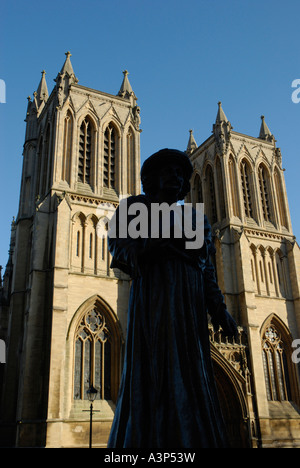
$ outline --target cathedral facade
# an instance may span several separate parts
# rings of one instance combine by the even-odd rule
[[[50,96],[44,71],[36,93],[28,101],[19,212],[12,224],[9,257],[0,290],[0,338],[6,343],[6,363],[0,374],[0,445],[22,447],[87,447],[89,440],[89,405],[87,393],[91,385],[97,390],[93,423],[93,446],[106,447],[120,381],[126,333],[130,278],[119,271],[111,269],[104,223],[118,205],[121,198],[140,193],[140,111],[126,71],[117,96],[79,85],[68,54]],[[190,192],[185,202],[202,202],[213,229],[216,254],[214,259],[218,280],[230,312],[239,324],[239,334],[237,340],[228,340],[209,326],[211,352],[220,400],[233,447],[300,447],[300,401],[298,368],[292,357],[294,340],[300,335],[299,272],[300,258],[298,245],[292,232],[280,151],[263,117],[258,139],[234,132],[220,104],[211,136],[198,147],[191,131],[186,151],[194,167]]]

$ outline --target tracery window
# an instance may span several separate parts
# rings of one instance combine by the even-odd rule
[[[92,123],[87,116],[83,121],[80,127],[79,138],[79,150],[78,173],[78,180],[83,183],[90,184],[91,182],[91,174],[92,152]]]
[[[97,399],[104,399],[108,400],[112,399],[111,386],[112,352],[112,345],[113,339],[111,331],[106,319],[105,315],[96,309],[92,309],[83,317],[77,329],[75,339],[75,355],[74,378],[74,399],[84,400],[87,399],[87,391],[91,384],[98,390]]]
[[[117,136],[115,127],[111,124],[109,124],[105,131],[104,136],[104,162],[103,179],[104,187],[109,188],[115,188],[115,170],[116,154]]]
[[[251,218],[253,217],[252,199],[251,195],[250,180],[250,169],[248,163],[244,160],[243,160],[240,167],[241,173],[242,189],[244,204],[245,216]]]
[[[262,340],[262,353],[267,397],[269,401],[276,401],[291,400],[291,392],[289,374],[285,347],[280,332],[274,324],[271,324],[265,329]]]
[[[260,192],[261,203],[262,209],[263,217],[265,221],[270,221],[271,216],[270,215],[270,210],[269,199],[268,188],[267,175],[265,167],[261,164],[258,169],[259,186]]]

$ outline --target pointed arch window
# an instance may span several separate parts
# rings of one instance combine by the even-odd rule
[[[235,164],[232,156],[230,156],[229,159],[228,163],[229,173],[230,189],[231,193],[232,207],[233,215],[238,217],[240,216],[239,211],[238,194],[236,178]]]
[[[74,378],[73,392],[74,400],[87,400],[87,389],[92,385],[98,390],[97,399],[104,400],[116,400],[119,385],[120,363],[120,336],[117,331],[114,321],[112,321],[107,312],[96,302],[82,318],[75,332]]]
[[[194,179],[194,194],[193,199],[194,205],[197,203],[203,203],[202,185],[201,180],[199,174],[196,174],[196,175]]]
[[[226,216],[225,202],[224,193],[224,187],[223,183],[222,170],[221,163],[219,158],[217,158],[216,167],[217,182],[218,188],[217,186],[218,192],[219,206],[221,219],[225,218]]]
[[[276,167],[274,174],[274,179],[276,195],[279,214],[279,219],[281,226],[286,227],[288,230],[288,225],[286,211],[285,209],[284,196],[281,178],[280,174],[277,168]]]
[[[62,173],[62,180],[66,181],[66,182],[70,183],[71,163],[72,136],[73,125],[72,116],[69,110],[64,120],[64,125],[63,146],[63,150]]]
[[[40,188],[41,176],[42,158],[42,140],[41,138],[38,148],[37,160],[36,175],[36,184],[35,197],[38,198],[40,194]]]
[[[249,164],[245,161],[247,160],[242,160],[240,168],[241,174],[242,189],[244,205],[245,215],[246,217],[251,218],[253,217],[252,198],[250,183],[250,169]]]
[[[208,165],[206,170],[206,174],[207,196],[208,194],[207,201],[207,215],[209,220],[211,224],[213,224],[218,221],[217,220],[217,214],[216,201],[215,190],[214,177],[212,169],[210,165]]]
[[[262,353],[267,397],[269,401],[278,401],[291,400],[291,390],[289,373],[286,350],[280,331],[272,322],[265,330],[262,339]]]
[[[50,124],[48,124],[45,138],[43,146],[43,151],[42,172],[42,178],[41,195],[45,195],[46,192],[48,188],[48,178],[49,180],[48,172],[50,168],[48,167],[49,165],[50,153]]]
[[[109,188],[115,188],[115,166],[117,154],[116,155],[117,147],[117,133],[115,127],[111,124],[109,124],[105,131],[104,136],[104,162],[103,179],[104,187]]]
[[[135,181],[135,174],[134,153],[134,136],[133,132],[131,128],[130,127],[127,136],[127,168],[128,179],[127,182],[128,191],[129,195],[134,193]]]
[[[259,186],[260,192],[261,203],[262,209],[263,217],[265,221],[270,221],[271,219],[270,211],[269,196],[267,172],[264,166],[261,164],[258,169]]]
[[[91,185],[91,174],[92,154],[92,150],[93,140],[92,142],[93,134],[92,130],[93,128],[90,120],[87,116],[83,121],[80,127],[79,138],[79,150],[78,173],[78,181],[87,184]]]

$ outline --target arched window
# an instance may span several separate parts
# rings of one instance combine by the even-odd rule
[[[207,190],[207,199],[206,206],[205,208],[208,219],[210,222],[210,224],[214,224],[217,220],[217,213],[216,202],[215,189],[214,178],[212,169],[210,165],[208,165],[206,169],[205,175]]]
[[[72,220],[72,244],[71,261],[72,269],[76,271],[83,272],[84,270],[84,258],[85,260],[84,249],[85,229],[86,219],[83,213],[78,212],[74,216]]]
[[[284,257],[282,252],[280,251],[282,250],[277,249],[275,253],[275,261],[277,277],[279,292],[279,293],[282,297],[286,297],[287,293],[286,286],[285,277],[286,273],[285,268],[286,270],[286,265],[284,261]]]
[[[98,244],[98,239],[96,233],[96,228],[98,220],[94,215],[87,217],[84,228],[85,237],[85,241],[84,270],[87,273],[97,274],[97,265],[98,257],[97,252]]]
[[[42,158],[42,140],[41,138],[39,143],[37,157],[36,178],[36,184],[35,197],[37,198],[40,194],[40,186],[41,176]]]
[[[252,198],[250,183],[250,169],[249,165],[245,159],[241,162],[240,170],[241,172],[242,189],[244,204],[245,217],[251,218],[253,217]]]
[[[75,334],[74,368],[73,393],[74,400],[87,400],[87,391],[92,384],[98,390],[97,399],[104,400],[116,400],[120,381],[120,353],[121,339],[115,319],[111,315],[99,301],[95,301],[83,316],[78,325]]]
[[[66,182],[70,183],[71,161],[72,138],[72,126],[73,128],[72,120],[72,116],[69,110],[64,120],[64,126],[63,145],[63,149],[62,172],[62,180],[66,181]]]
[[[234,160],[232,156],[229,157],[228,166],[229,172],[230,190],[231,194],[232,206],[233,215],[238,217],[240,216],[239,212],[238,195],[235,166]]]
[[[133,132],[131,128],[129,128],[129,130],[127,134],[127,167],[127,190],[129,194],[133,194],[134,193],[135,185],[135,166],[134,161],[135,163],[134,156],[134,136]]]
[[[267,170],[262,163],[258,168],[258,175],[259,183],[260,195],[262,211],[264,220],[266,221],[270,221],[271,219],[270,209],[269,192],[268,180],[269,178],[267,174]]]
[[[83,183],[91,185],[91,176],[92,154],[93,143],[92,138],[93,138],[92,131],[92,124],[89,118],[87,116],[83,121],[80,127],[79,138],[79,150],[78,173],[78,180]]]
[[[103,179],[104,187],[109,188],[115,188],[115,166],[117,154],[117,133],[115,127],[111,124],[109,124],[104,133],[104,162]]]
[[[262,354],[267,395],[268,400],[273,401],[278,401],[291,400],[291,393],[290,376],[287,359],[287,352],[286,348],[287,346],[282,339],[282,335],[278,326],[271,322],[265,329],[262,338]]]
[[[221,163],[219,158],[217,158],[216,166],[217,184],[217,188],[219,203],[220,213],[221,219],[225,218],[226,216],[225,202],[224,193],[224,189],[222,173]]]
[[[194,179],[193,188],[193,201],[194,207],[196,203],[203,203],[203,199],[202,188],[201,180],[199,174],[196,174]]]
[[[281,178],[280,174],[277,168],[276,167],[274,174],[274,179],[276,195],[279,214],[279,219],[281,226],[286,227],[288,230],[288,224],[285,206],[284,200],[284,196]]]
[[[44,196],[48,188],[48,184],[50,176],[48,174],[48,170],[50,170],[50,168],[48,168],[49,164],[50,154],[50,124],[48,124],[45,139],[43,145],[43,150],[42,171],[42,178],[41,195]]]

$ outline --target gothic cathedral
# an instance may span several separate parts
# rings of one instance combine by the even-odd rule
[[[0,286],[0,339],[6,343],[6,361],[0,370],[0,445],[15,447],[87,447],[89,440],[89,411],[88,391],[91,385],[97,390],[93,421],[93,446],[106,447],[119,386],[126,333],[130,279],[118,270],[111,270],[104,220],[115,210],[121,198],[140,193],[140,111],[126,71],[118,95],[112,95],[79,85],[68,54],[49,96],[44,71],[37,90],[28,101],[19,212],[12,224],[9,258]],[[216,250],[214,261],[219,284],[225,296],[228,309],[239,325],[239,338],[231,341],[209,327],[212,356],[220,399],[232,446],[238,448],[263,447],[300,447],[300,413],[299,370],[293,355],[293,345],[300,334],[299,279],[300,251],[292,232],[280,150],[263,117],[258,139],[234,131],[220,104],[211,136],[198,147],[191,130],[186,151],[194,167],[190,193],[185,202],[204,202],[206,213],[212,225]]]

